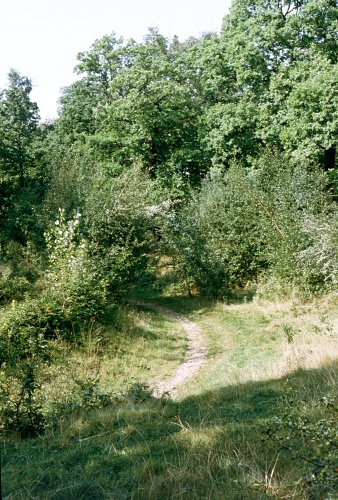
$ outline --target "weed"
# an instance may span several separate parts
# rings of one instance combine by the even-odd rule
[[[45,420],[39,400],[35,397],[36,389],[41,388],[36,377],[36,368],[32,362],[26,362],[21,368],[21,376],[19,380],[15,377],[11,377],[7,379],[1,378],[0,397],[1,404],[0,411],[2,423],[1,428],[2,432],[15,431],[23,438],[35,436],[43,431]]]

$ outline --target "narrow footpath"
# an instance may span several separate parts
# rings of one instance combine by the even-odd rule
[[[183,328],[187,334],[188,344],[188,348],[182,363],[178,366],[173,375],[158,383],[154,390],[154,397],[160,397],[166,394],[175,399],[181,385],[193,377],[206,360],[208,352],[200,329],[196,324],[184,316],[168,308],[144,301],[130,301],[131,303],[157,311],[176,320]]]

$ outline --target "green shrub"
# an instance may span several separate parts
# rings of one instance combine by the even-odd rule
[[[19,367],[21,368],[16,370],[16,375],[10,375],[4,372],[0,372],[0,410],[1,420],[0,431],[3,433],[13,432],[18,433],[23,438],[32,437],[42,432],[44,428],[45,420],[40,402],[36,395],[36,391],[40,386],[36,378],[34,365],[30,362],[26,362]]]
[[[0,328],[0,367],[4,364],[9,364],[15,366],[20,359],[32,358],[34,356],[47,356],[47,343],[46,339],[53,334],[57,323],[48,310],[44,309],[44,305],[40,300],[27,298],[25,301],[17,303],[15,301],[10,308],[3,312]]]
[[[243,286],[248,282],[256,279],[259,273],[267,267],[269,259],[266,249],[264,237],[261,230],[261,215],[260,206],[257,201],[251,178],[246,169],[238,165],[235,165],[225,173],[218,169],[212,169],[209,176],[203,183],[200,191],[191,204],[196,216],[199,232],[205,239],[210,250],[218,257],[228,278],[228,285],[233,286]]]
[[[306,474],[304,478],[308,488],[309,498],[335,499],[338,489],[338,403],[336,398],[326,397],[310,405],[305,402],[297,402],[293,393],[289,391],[284,398],[285,413],[280,417],[276,417],[273,425],[266,430],[267,438],[276,444],[280,450],[288,452],[293,460],[301,462],[305,466]]]
[[[83,219],[86,236],[91,243],[91,247],[101,269],[105,276],[110,295],[118,300],[138,283],[144,280],[148,270],[148,263],[155,246],[154,229],[156,219],[151,212],[152,207],[158,197],[156,186],[144,173],[137,164],[118,177],[114,177],[108,172],[100,171],[95,178],[90,180],[90,189],[87,196]]]
[[[0,366],[5,363],[15,364],[20,359],[47,355],[46,339],[60,335],[73,338],[87,326],[93,324],[103,312],[103,308],[106,302],[106,281],[102,276],[99,267],[91,257],[87,243],[78,237],[77,230],[79,222],[79,214],[70,222],[65,222],[61,211],[60,219],[56,221],[55,227],[46,236],[49,255],[49,266],[46,273],[45,286],[38,298],[31,297],[27,295],[22,302],[12,302],[12,307],[3,311],[3,318],[0,328]]]
[[[327,290],[336,290],[338,286],[338,256],[337,252],[338,230],[338,216],[337,212],[333,212],[329,215],[323,214],[309,217],[304,221],[303,232],[308,237],[308,244],[306,248],[298,254],[299,266],[312,282],[314,287],[327,288]]]
[[[2,266],[2,268],[0,271],[0,303],[4,304],[8,303],[13,300],[19,300],[23,299],[25,292],[29,292],[31,285],[26,277],[20,276],[14,276],[9,266]]]
[[[93,321],[98,318],[103,311],[107,296],[107,281],[104,276],[104,272],[100,267],[100,263],[95,261],[90,251],[90,247],[87,241],[79,235],[79,227],[81,215],[77,213],[73,219],[67,222],[64,220],[63,211],[60,211],[60,217],[56,220],[55,225],[46,235],[47,245],[49,256],[49,266],[46,276],[46,289],[43,295],[46,305],[55,316],[59,317],[62,323],[69,324],[73,326]]]
[[[336,275],[336,261],[334,253],[335,230],[332,223],[329,234],[320,224],[312,232],[308,222],[321,220],[325,217],[332,217],[333,206],[326,189],[326,180],[320,171],[302,166],[294,166],[281,154],[271,153],[261,157],[254,168],[248,169],[238,164],[232,165],[228,171],[224,172],[217,168],[211,169],[209,176],[203,181],[199,192],[194,195],[188,207],[184,208],[180,215],[181,225],[176,227],[177,255],[188,256],[196,283],[199,270],[204,266],[212,274],[217,268],[219,276],[223,274],[222,280],[214,280],[211,286],[218,288],[244,286],[263,277],[266,282],[273,280],[310,290],[316,290],[322,287],[326,278],[333,282]],[[326,259],[326,267],[319,272],[313,263],[319,263]],[[321,230],[321,238],[316,237]]]
[[[41,272],[41,258],[37,256],[35,247],[29,242],[24,246],[15,241],[10,240],[1,252],[0,271],[0,303],[6,304],[14,300],[22,300],[27,292],[34,292],[34,285],[38,278]]]
[[[176,289],[187,292],[191,295],[193,290],[197,289],[202,293],[209,296],[218,297],[224,294],[227,288],[228,280],[228,275],[218,255],[210,245],[204,235],[199,231],[198,222],[195,217],[194,211],[188,206],[186,209],[182,209],[177,213],[168,211],[165,215],[162,227],[162,238],[160,244],[162,250],[171,260],[172,280],[174,281]]]

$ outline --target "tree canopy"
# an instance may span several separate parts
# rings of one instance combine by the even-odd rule
[[[31,81],[14,70],[10,71],[8,86],[0,94],[0,164],[2,197],[1,220],[1,240],[5,243],[14,239],[25,245],[44,241],[43,235],[62,211],[64,218],[71,221],[76,213],[81,213],[78,241],[86,241],[86,256],[103,268],[112,281],[105,286],[118,297],[133,285],[133,275],[143,280],[156,261],[165,255],[172,260],[174,270],[189,287],[221,293],[228,287],[241,286],[277,269],[287,279],[296,279],[300,263],[298,257],[314,239],[305,233],[306,218],[335,213],[336,185],[336,155],[338,128],[337,60],[338,48],[338,9],[336,0],[234,0],[228,14],[224,16],[221,33],[208,33],[182,42],[176,37],[169,41],[154,28],[149,29],[142,42],[125,40],[114,32],[94,41],[90,47],[78,54],[75,69],[78,78],[61,92],[58,118],[53,124],[40,124],[37,105],[30,100]]]

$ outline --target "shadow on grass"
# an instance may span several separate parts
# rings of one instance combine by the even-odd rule
[[[291,390],[294,399],[318,398],[331,390],[338,363],[333,363],[322,370],[299,370],[281,379],[230,386],[175,402],[169,398],[155,399],[146,391],[140,391],[111,407],[86,413],[75,413],[65,420],[58,431],[49,431],[39,439],[17,442],[9,440],[2,445],[3,477],[3,491],[6,499],[36,498],[41,499],[174,499],[227,499],[308,498],[300,484],[304,470],[287,453],[279,452],[271,442],[263,441],[264,429],[278,416],[285,412],[281,401],[287,390]]]
[[[107,331],[112,330],[114,338],[121,336],[124,340],[141,338],[152,340],[158,339],[161,335],[155,331],[160,332],[163,325],[163,315],[155,311],[150,311],[151,317],[151,322],[149,316],[146,321],[141,321],[134,312],[142,312],[142,314],[149,314],[142,308],[131,306],[127,302],[123,303],[106,307],[102,322]],[[148,328],[150,324],[152,328]]]
[[[196,294],[191,297],[186,294],[182,294],[170,296],[166,296],[153,289],[148,288],[131,293],[128,298],[136,300],[140,300],[152,302],[156,302],[156,304],[171,308],[183,314],[187,314],[196,312],[203,313],[212,311],[221,302],[229,305],[234,304],[241,304],[253,301],[255,294],[254,288],[250,289],[239,288],[234,290],[222,299],[217,300],[212,298],[203,296]]]

